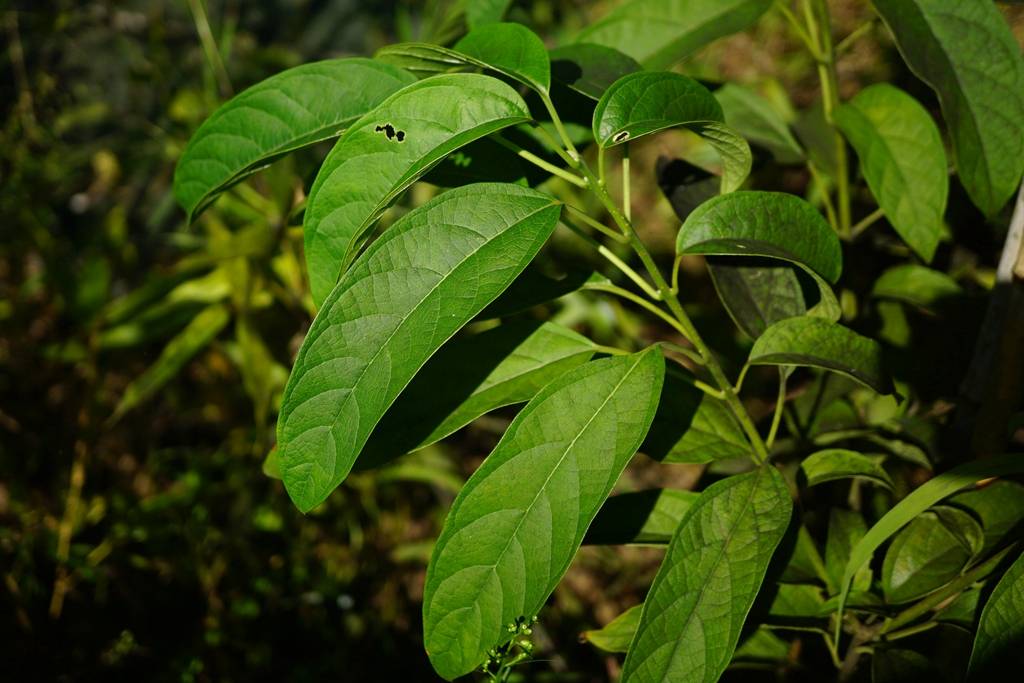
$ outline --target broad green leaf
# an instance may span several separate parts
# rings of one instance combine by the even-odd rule
[[[584,631],[581,635],[581,639],[606,652],[613,653],[626,653],[639,624],[643,605],[635,605],[619,615],[601,629]]]
[[[894,389],[890,378],[883,368],[881,346],[876,342],[836,323],[820,318],[808,316],[785,319],[768,328],[755,342],[750,352],[748,362],[752,365],[791,365],[822,368],[850,377],[882,394],[892,393]]]
[[[194,134],[176,166],[174,178],[174,195],[191,219],[206,207],[218,193],[282,155],[307,145],[337,136],[353,121],[375,107],[387,97],[416,79],[410,74],[393,66],[362,58],[325,60],[292,68],[269,78],[240,93],[215,111]]]
[[[423,601],[424,643],[435,670],[447,680],[470,672],[486,659],[488,650],[511,639],[506,625],[537,614],[571,562],[588,527],[650,426],[660,391],[665,362],[657,348],[640,353],[589,362],[549,384],[518,415],[496,447],[463,488],[452,507],[428,567]]]
[[[955,280],[944,273],[914,264],[905,264],[888,269],[874,282],[871,295],[878,298],[897,300],[923,309],[933,313],[938,313],[952,300],[963,296],[963,290]]]
[[[868,532],[854,548],[844,571],[840,588],[838,621],[842,622],[842,615],[854,576],[868,563],[876,550],[903,527],[936,503],[987,478],[1024,473],[1024,455],[1004,455],[966,463],[935,477],[916,489],[887,512]],[[838,628],[835,635],[838,640]]]
[[[789,584],[783,583],[777,585],[775,595],[769,608],[769,620],[776,623],[797,620],[820,620],[820,611],[825,602],[820,586],[805,584]]]
[[[827,574],[815,541],[811,536],[805,525],[801,524],[797,526],[796,541],[792,545],[788,558],[777,558],[786,560],[783,570],[778,579],[783,582],[802,583],[823,581],[827,583]]]
[[[489,70],[508,77],[546,94],[550,86],[551,72],[548,52],[540,38],[525,26],[513,23],[493,23],[473,30],[455,45],[454,49],[426,43],[405,43],[386,46],[376,53],[376,58],[415,73],[426,75],[476,68]]]
[[[724,402],[708,395],[677,376],[673,370],[666,375],[659,406],[650,431],[641,448],[642,452],[655,460],[665,463],[691,463],[698,464],[725,459],[747,457],[751,452],[751,447],[738,423]]]
[[[758,628],[740,643],[733,655],[733,661],[779,661],[787,658],[790,651],[790,645],[766,628]]]
[[[475,59],[479,63],[521,81],[540,92],[547,92],[550,88],[551,72],[548,52],[541,39],[528,28],[518,23],[492,23],[474,29],[453,46],[456,51]]]
[[[707,88],[686,76],[669,72],[639,72],[626,75],[616,81],[606,90],[596,106],[593,116],[593,131],[595,139],[601,147],[608,148],[673,127],[684,127],[699,135],[711,145],[721,157],[723,167],[721,192],[728,193],[740,187],[750,172],[752,159],[749,147],[745,140],[725,125],[721,107]]]
[[[754,91],[734,84],[727,84],[713,93],[722,108],[726,123],[751,143],[769,151],[778,162],[785,164],[801,163],[804,159],[803,149],[792,134],[787,123],[770,102]]]
[[[889,222],[909,246],[926,262],[932,259],[943,232],[943,220],[949,188],[948,167],[942,139],[937,126],[927,111],[911,96],[890,84],[876,84],[865,89],[836,111],[837,124],[858,155],[862,173]]]
[[[853,548],[866,534],[867,526],[861,513],[833,506],[830,512],[824,559],[829,581],[830,594],[834,594],[841,583],[844,570]],[[864,591],[870,589],[872,573],[870,567],[864,567],[853,579],[853,590]]]
[[[353,124],[340,139],[325,161],[310,192],[304,218],[304,238],[311,289],[315,303],[321,303],[353,259],[363,237],[385,209],[407,188],[451,152],[473,141],[503,128],[529,120],[530,114],[521,97],[507,85],[493,78],[475,74],[451,74],[425,79],[400,90]]]
[[[950,2],[946,0],[875,0],[874,6],[894,35],[900,51],[913,72],[936,91],[952,137],[958,174],[974,204],[989,216],[998,211],[1015,192],[1024,170],[1024,63],[1020,47],[1002,15],[991,2]]]
[[[832,481],[843,479],[858,478],[867,480],[891,490],[894,484],[876,457],[872,457],[853,451],[841,449],[828,449],[811,454],[801,462],[801,469],[807,480],[807,486],[813,486]]]
[[[126,413],[150,398],[179,373],[182,368],[198,353],[212,342],[230,321],[231,315],[227,307],[218,303],[205,308],[179,333],[168,342],[155,362],[139,377],[131,382],[126,389],[110,419],[110,423],[116,422]]]
[[[373,467],[440,440],[484,414],[500,407],[526,402],[548,383],[567,371],[588,361],[595,352],[593,343],[571,330],[556,324],[528,320],[502,325],[479,334],[453,339],[427,362],[377,425],[356,464],[357,469]]]
[[[677,238],[677,253],[728,256],[759,256],[775,258],[797,263],[831,283],[837,282],[842,269],[842,252],[838,238],[818,211],[797,196],[784,193],[742,191],[723,195],[706,202],[690,214],[680,229]]]
[[[645,491],[615,495],[605,501],[584,538],[584,543],[598,545],[649,544],[668,544],[686,511],[690,508],[699,495],[691,491],[668,489],[652,489]]]
[[[465,11],[467,24],[472,29],[488,24],[500,22],[504,16],[513,0],[466,0]]]
[[[772,556],[790,521],[792,503],[784,479],[773,467],[763,466],[752,472],[727,478],[708,487],[683,518],[645,601],[639,629],[629,649],[622,676],[623,683],[659,682],[669,680],[716,681],[731,659],[747,615],[758,592]]]
[[[807,310],[803,292],[796,271],[796,266],[767,259],[752,259],[737,257],[708,257],[707,264],[715,289],[727,311],[739,329],[755,340],[771,325],[783,319],[805,315]]]
[[[650,69],[666,68],[716,39],[747,29],[772,5],[772,0],[630,0],[611,11],[608,15],[584,29],[577,37],[577,42],[590,42],[614,48],[636,59]]]
[[[626,75],[642,70],[641,65],[632,58],[615,49],[596,44],[578,43],[554,49],[549,52],[552,79],[577,92],[594,100],[599,100],[605,91],[616,81]]]
[[[959,494],[949,499],[948,504],[967,510],[980,520],[984,533],[984,551],[994,550],[1007,540],[1017,535],[1022,531],[1021,526],[1024,521],[1024,486],[1012,481],[995,481],[980,489]]]
[[[999,581],[983,608],[975,637],[968,670],[968,681],[990,681],[1006,675],[1008,668],[1024,664],[1024,657],[1020,647],[1024,641],[1024,554],[1021,554]],[[1012,670],[1019,672],[1018,668]]]
[[[278,424],[278,445],[286,489],[299,509],[306,512],[321,502],[346,476],[376,423],[418,370],[445,341],[503,291],[537,253],[557,224],[560,207],[547,195],[515,185],[480,184],[449,191],[405,216],[364,253],[353,268],[348,270],[326,300],[300,350],[286,388]]]
[[[979,619],[981,603],[980,598],[985,589],[983,585],[983,587],[965,590],[935,616],[938,621],[956,624],[968,630],[973,630]]]
[[[960,572],[980,550],[983,542],[983,531],[972,516],[956,508],[945,506],[938,506],[919,515],[894,537],[885,555],[881,575],[883,592],[888,603],[897,604],[915,600],[941,587],[958,576]]]

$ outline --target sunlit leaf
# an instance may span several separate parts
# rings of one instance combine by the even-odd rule
[[[788,490],[780,474],[768,465],[751,472],[731,477],[709,486],[683,518],[645,601],[639,628],[628,652],[621,679],[625,683],[659,682],[669,680],[716,681],[731,659],[747,615],[760,588],[769,563],[790,522],[792,504]]]
[[[577,37],[577,42],[596,43],[617,49],[643,63],[648,68],[664,68],[691,54],[703,46],[719,38],[749,28],[772,4],[772,0],[628,0],[603,18],[584,29]]]
[[[466,20],[468,25],[472,29],[488,24],[500,22],[504,16],[513,0],[466,0],[465,7]]]
[[[504,290],[536,254],[557,224],[560,207],[547,195],[515,185],[483,184],[454,189],[405,216],[363,254],[355,266],[346,272],[319,312],[297,357],[284,396],[278,424],[278,445],[286,489],[299,509],[307,511],[322,501],[346,476],[378,420],[429,357],[460,328]]]
[[[623,612],[601,629],[584,631],[581,635],[581,639],[606,652],[615,653],[626,653],[639,624],[643,605],[636,605]]]
[[[329,60],[295,67],[271,77],[238,94],[212,114],[193,136],[177,164],[174,179],[174,194],[191,219],[210,203],[218,193],[282,155],[307,145],[339,135],[352,122],[381,103],[385,98],[415,80],[410,74],[398,68],[369,59],[353,58]]]
[[[931,261],[943,231],[943,221],[949,185],[947,161],[940,132],[929,113],[912,97],[896,87],[886,84],[877,84],[866,88],[836,111],[836,121],[845,136],[857,153],[863,175],[889,222],[909,246],[925,261]]]
[[[847,328],[820,318],[808,316],[783,320],[770,327],[756,340],[747,361],[753,365],[791,365],[822,368],[850,377],[882,394],[892,393],[894,389],[890,378],[883,367],[881,346],[872,339],[862,336]]]
[[[525,103],[509,86],[491,77],[474,74],[452,74],[438,76],[415,83],[394,94],[375,109],[355,122],[340,139],[325,161],[310,192],[304,218],[304,238],[311,290],[316,303],[322,302],[354,257],[363,237],[385,209],[407,188],[451,152],[473,141],[503,128],[529,120],[530,115]]]
[[[1020,46],[1000,12],[992,2],[949,2],[945,0],[876,0],[873,5],[893,33],[901,53],[913,72],[937,92],[952,137],[958,174],[973,202],[987,215],[996,213],[1016,191],[1024,169],[1024,62]]]
[[[568,567],[588,527],[648,429],[660,394],[664,362],[657,348],[640,353],[592,361],[564,375],[547,386],[518,415],[497,446],[465,485],[452,507],[428,568],[423,601],[424,643],[435,670],[448,681],[471,671],[485,660],[488,650],[511,639],[507,625],[536,615]]]

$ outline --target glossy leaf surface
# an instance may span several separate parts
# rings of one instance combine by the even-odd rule
[[[822,368],[850,377],[882,394],[893,393],[892,381],[883,368],[881,346],[873,340],[858,334],[848,328],[821,318],[808,316],[783,320],[770,327],[756,340],[747,361],[753,365],[791,365]]]
[[[378,420],[429,357],[461,327],[503,291],[537,253],[557,224],[560,207],[547,195],[515,185],[481,184],[452,190],[407,215],[375,243],[343,277],[324,304],[300,350],[285,391],[278,426],[278,446],[285,485],[296,506],[305,512],[321,502],[346,476]]]
[[[865,89],[836,111],[836,120],[846,138],[857,152],[862,173],[889,222],[909,246],[926,262],[932,259],[943,231],[943,220],[948,194],[949,183],[947,161],[940,132],[928,112],[912,97],[896,87],[886,84],[876,84]]]
[[[706,202],[691,213],[680,229],[677,239],[677,253],[734,256],[758,256],[776,258],[799,264],[831,283],[837,281],[842,269],[842,253],[838,238],[818,211],[797,196],[784,193],[741,191],[714,198]]]
[[[665,362],[656,348],[641,353],[593,361],[567,373],[543,389],[515,419],[497,446],[467,483],[453,505],[428,567],[423,605],[425,646],[436,671],[447,680],[473,671],[485,658],[488,650],[510,639],[506,626],[519,618],[536,616],[569,565],[583,539],[584,533],[650,426],[660,391]]]
[[[983,608],[975,637],[968,670],[968,680],[973,681],[995,680],[1006,675],[1008,666],[1019,666],[1022,661],[1021,645],[1024,640],[1024,555],[1020,555],[999,581]]]
[[[877,459],[854,451],[842,449],[828,449],[811,454],[801,462],[801,469],[807,480],[808,487],[836,480],[855,478],[865,479],[891,489],[892,481]]]
[[[913,72],[937,92],[952,137],[958,174],[973,202],[989,216],[998,211],[1015,192],[1024,169],[1024,59],[1019,45],[1002,15],[992,2],[950,2],[946,0],[876,0],[874,6],[893,33],[900,51]]]
[[[468,25],[472,29],[488,24],[500,22],[511,4],[512,0],[466,0],[465,8],[466,20]]]
[[[482,415],[500,407],[526,402],[548,383],[567,371],[588,361],[595,351],[593,343],[569,329],[553,323],[521,321],[499,326],[478,334],[453,339],[428,361],[377,425],[356,465],[360,469],[372,467],[442,439]]]
[[[307,145],[339,135],[352,122],[381,103],[386,97],[416,80],[408,73],[393,66],[362,58],[328,60],[299,66],[270,77],[242,92],[217,109],[194,134],[177,164],[174,179],[174,195],[191,219],[210,203],[218,193],[281,155]]]
[[[750,473],[730,477],[708,487],[683,519],[645,601],[641,621],[623,668],[623,683],[640,683],[671,680],[716,681],[731,659],[748,612],[759,590],[770,560],[789,524],[792,507],[789,492],[780,474],[773,467],[762,467]]]
[[[314,301],[319,304],[332,289],[339,276],[351,262],[363,237],[385,209],[416,180],[456,149],[503,128],[529,120],[530,114],[521,97],[507,85],[493,78],[475,74],[451,74],[433,77],[413,84],[396,93],[351,126],[327,157],[310,192],[304,218],[306,258]]]
[[[577,41],[595,43],[614,48],[636,59],[650,69],[665,68],[716,39],[749,28],[771,5],[773,0],[631,0],[612,10],[608,15],[583,30],[577,37]]]

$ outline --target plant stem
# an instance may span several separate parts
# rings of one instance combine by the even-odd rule
[[[695,363],[702,366],[704,365],[704,359],[699,356],[694,350],[672,342],[666,341],[661,341],[659,344],[688,358]]]
[[[867,216],[862,219],[851,228],[849,236],[851,240],[856,238],[869,227],[885,215],[883,208],[878,208]]]
[[[636,234],[631,224],[617,207],[604,186],[598,183],[591,170],[583,163],[580,170],[591,184],[591,188],[627,237],[673,316],[679,324],[677,328],[693,344],[718,387],[725,395],[724,399],[744,430],[753,449],[753,458],[759,464],[766,462],[768,457],[768,451],[756,427],[725,374],[716,358],[701,337],[677,297],[663,277],[646,247]]]
[[[587,184],[585,180],[579,176],[556,166],[498,135],[494,135],[493,139],[500,144],[516,154],[521,158],[556,176],[565,180],[581,188],[586,188]]]
[[[203,0],[189,0],[189,6],[204,53],[211,69],[215,76],[222,97],[227,97],[231,95],[232,91],[230,80],[211,29]]]
[[[622,174],[623,190],[623,197],[622,202],[625,219],[631,222],[631,207],[630,166],[629,145],[628,142],[623,144]]]
[[[779,381],[777,399],[772,421],[770,429],[765,443],[766,447],[770,450],[775,440],[782,416],[786,398],[786,377],[782,368],[779,368]]]
[[[568,203],[563,204],[575,217],[596,230],[620,243],[627,243],[627,238],[619,232],[617,232],[592,218],[584,211]]]
[[[820,188],[822,199],[830,226],[837,232],[839,231],[839,223],[834,204],[830,195],[827,184],[816,164],[808,160],[807,167],[816,185]]]
[[[647,296],[655,300],[660,300],[660,294],[655,290],[635,271],[610,250],[570,221],[563,220],[564,225],[597,250],[597,252],[642,289]]]
[[[787,4],[787,0],[776,0],[775,5],[787,20],[816,61],[820,61],[820,57],[817,44],[811,38],[803,26]]]
[[[832,40],[830,16],[826,0],[803,0],[804,10],[810,36],[818,46],[818,73],[821,86],[825,119],[833,129],[835,139],[837,168],[836,175],[839,235],[843,237],[849,237],[851,217],[850,184],[846,144],[844,139],[835,122],[835,112],[840,105],[834,45]]]
[[[657,316],[670,325],[683,336],[686,337],[686,330],[679,324],[677,320],[670,315],[647,300],[627,290],[615,285],[600,283],[588,283],[583,286],[584,290],[601,291],[612,294],[628,300],[639,305],[649,312]]]
[[[579,165],[581,157],[568,135],[558,114],[548,94],[542,91],[537,91],[553,123],[570,158],[570,164],[574,167]]]
[[[860,26],[848,35],[836,45],[835,51],[836,55],[844,53],[847,50],[861,37],[872,30],[875,24],[875,20],[871,19]]]

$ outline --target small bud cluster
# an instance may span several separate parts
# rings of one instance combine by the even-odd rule
[[[530,638],[533,632],[532,626],[537,622],[537,617],[528,618],[520,615],[514,622],[510,622],[506,627],[507,632],[512,638],[503,644],[490,649],[487,657],[480,670],[494,681],[506,681],[511,668],[517,664],[532,657],[534,645]]]

